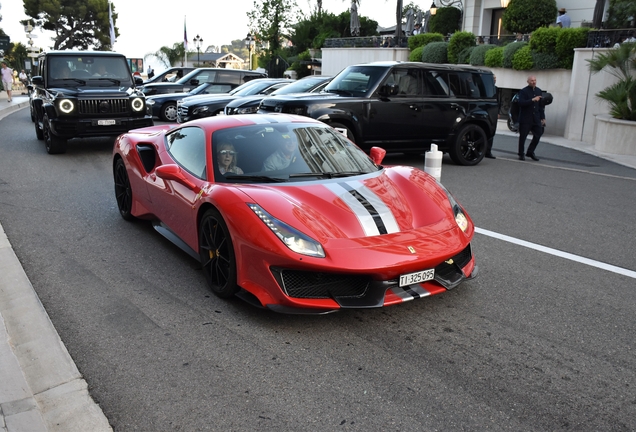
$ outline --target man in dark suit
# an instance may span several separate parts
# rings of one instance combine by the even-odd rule
[[[519,130],[518,155],[520,160],[525,160],[526,155],[535,161],[539,161],[535,154],[535,150],[545,127],[545,117],[544,106],[541,102],[542,94],[542,90],[536,86],[536,76],[529,76],[527,80],[528,85],[519,92],[518,105],[519,103]],[[530,131],[532,131],[533,137],[527,151],[524,156],[524,150],[526,138]]]

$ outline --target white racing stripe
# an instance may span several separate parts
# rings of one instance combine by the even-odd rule
[[[559,257],[591,266],[636,279],[636,272],[634,271],[615,266],[583,257],[547,247],[508,236],[491,231],[475,227],[475,232],[484,235],[522,246]]]

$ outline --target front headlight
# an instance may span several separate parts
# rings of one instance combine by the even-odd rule
[[[275,218],[264,210],[259,205],[253,204],[247,204],[261,220],[289,249],[300,254],[315,257],[324,258],[325,254],[321,244],[285,223]]]
[[[238,108],[236,111],[237,114],[252,114],[257,112],[258,110],[258,106],[253,106],[255,107]]]
[[[440,183],[437,184],[442,187],[445,192],[447,196],[454,214],[455,221],[460,229],[464,232],[466,232],[468,225],[468,220],[465,214],[463,209],[448,190]]]
[[[132,100],[131,104],[133,111],[137,112],[141,112],[144,108],[144,101],[142,98],[138,98],[138,97]]]
[[[71,113],[74,109],[74,103],[72,100],[68,99],[63,99],[59,101],[58,105],[59,109],[62,113],[67,114]]]
[[[200,107],[193,109],[192,114],[195,115],[208,112],[209,108],[206,106],[202,106],[204,107]]]

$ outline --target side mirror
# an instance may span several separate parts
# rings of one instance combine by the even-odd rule
[[[134,79],[134,84],[137,86],[142,86],[143,84],[143,79],[141,77],[135,76]]]
[[[386,154],[386,150],[380,147],[372,147],[370,150],[370,157],[372,160],[376,165],[380,165],[382,162]]]
[[[195,78],[194,78],[190,80],[190,84],[194,86],[198,86],[199,84],[199,80]]]
[[[388,85],[383,85],[380,89],[379,94],[386,97],[391,96],[397,95],[399,91],[399,86],[396,84],[386,84]]]
[[[32,84],[36,86],[42,86],[44,85],[44,81],[42,76],[33,76],[31,82],[32,80]]]
[[[175,181],[184,185],[193,191],[197,191],[199,188],[194,184],[186,178],[182,170],[178,165],[172,164],[162,165],[155,169],[155,174],[160,178],[164,180],[168,180]]]

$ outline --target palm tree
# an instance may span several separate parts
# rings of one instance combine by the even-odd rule
[[[144,59],[153,56],[157,58],[161,63],[168,68],[180,64],[180,66],[184,66],[185,49],[183,41],[173,44],[172,48],[166,46],[162,46],[159,50],[153,53],[149,53],[144,56]]]
[[[612,49],[606,53],[598,55],[598,57],[588,61],[591,73],[597,73],[607,68],[608,72],[618,78],[618,82],[597,93],[597,97],[608,102],[610,106],[610,115],[615,118],[620,119],[636,121],[636,80],[633,75],[636,70],[636,43],[622,43],[619,47]]]

